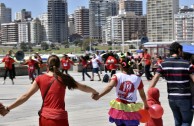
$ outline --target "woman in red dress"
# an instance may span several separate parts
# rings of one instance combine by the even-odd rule
[[[87,93],[91,93],[94,95],[98,94],[98,92],[92,88],[88,86],[79,83],[74,80],[71,76],[67,75],[64,74],[59,71],[60,65],[60,58],[55,55],[53,55],[48,58],[47,65],[48,72],[44,74],[37,77],[33,83],[30,89],[13,103],[10,105],[6,107],[4,107],[4,113],[8,112],[13,109],[24,103],[26,101],[36,92],[40,89],[41,94],[44,100],[41,110],[39,121],[39,126],[69,126],[68,120],[68,116],[67,112],[65,108],[65,103],[64,98],[65,100],[66,86],[69,90],[78,89]],[[47,94],[44,98],[44,96],[47,91]],[[49,85],[50,87],[49,91],[48,89]]]

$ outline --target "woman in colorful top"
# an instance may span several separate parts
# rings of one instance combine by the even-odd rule
[[[17,107],[25,102],[36,92],[40,89],[40,91],[42,96],[42,98],[47,90],[48,90],[48,92],[45,98],[44,97],[44,102],[41,110],[42,110],[40,115],[39,122],[39,126],[69,126],[68,120],[68,116],[67,112],[65,108],[65,100],[64,102],[66,92],[66,88],[71,89],[69,90],[78,89],[87,93],[91,93],[94,95],[99,93],[97,91],[92,88],[88,86],[79,83],[74,80],[71,76],[64,74],[59,71],[60,65],[60,59],[56,55],[52,55],[48,58],[47,65],[48,72],[37,77],[33,83],[30,89],[13,103],[10,105],[6,107],[4,107],[4,113],[8,112],[13,109]],[[49,90],[48,89],[49,86],[50,86]],[[52,82],[51,86],[50,85]]]
[[[138,90],[142,100],[143,100],[144,106],[145,108],[149,108],[148,107],[142,81],[141,78],[133,74],[129,73],[130,66],[130,62],[129,58],[125,58],[121,63],[120,67],[121,67],[122,72],[116,74],[112,77],[110,82],[104,90],[98,95],[93,96],[93,99],[97,100],[111,91],[114,86],[116,89],[116,93],[117,97],[116,99],[111,101],[110,104],[111,107],[109,111],[109,120],[111,123],[115,123],[118,126],[138,126],[140,122],[139,120],[142,118],[139,112],[138,111],[143,108],[143,104],[141,103],[136,103],[137,99],[137,93],[136,95],[137,90]]]

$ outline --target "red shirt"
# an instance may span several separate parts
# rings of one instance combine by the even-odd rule
[[[16,61],[14,59],[8,56],[5,56],[2,61],[3,62],[5,62],[5,68],[12,69],[12,64]]]
[[[83,68],[86,68],[88,64],[87,61],[82,59],[80,63],[81,63]]]
[[[64,98],[65,100],[66,87],[62,86],[62,85],[59,81],[55,80],[52,84],[45,98],[44,103],[42,110],[41,116],[42,116],[49,119],[67,119],[67,112],[65,110],[65,103]],[[42,97],[45,93],[51,81],[52,82],[54,78],[53,76],[46,75],[48,74],[44,74],[39,76],[35,79],[35,80],[39,86]]]
[[[147,53],[146,52],[143,56],[145,64],[146,65],[151,65],[151,56]]]
[[[67,58],[68,59],[63,58],[61,59],[62,69],[69,70],[72,64],[73,66],[74,64],[72,60],[71,62],[71,60]]]
[[[35,70],[35,64],[38,62],[34,60],[28,60],[25,64],[29,65],[28,66],[28,70]]]
[[[117,61],[115,57],[111,56],[109,56],[106,61],[107,66],[106,66],[108,70],[113,70],[117,69]]]

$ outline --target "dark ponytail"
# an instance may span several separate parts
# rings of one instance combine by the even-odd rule
[[[49,71],[53,72],[54,73],[54,77],[64,86],[65,86],[69,87],[67,88],[71,90],[77,88],[77,83],[74,79],[74,78],[69,75],[66,75],[59,71],[60,63],[60,61],[59,57],[58,57],[55,55],[51,55],[48,59],[48,60],[47,62]],[[58,78],[59,76],[60,78],[60,79]]]

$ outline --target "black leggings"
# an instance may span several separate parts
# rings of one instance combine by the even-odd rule
[[[65,71],[66,74],[68,74],[68,70],[62,69],[62,73]]]
[[[6,80],[7,76],[8,71],[9,72],[9,76],[12,81],[14,77],[13,76],[13,70],[11,69],[5,68],[4,80]]]

